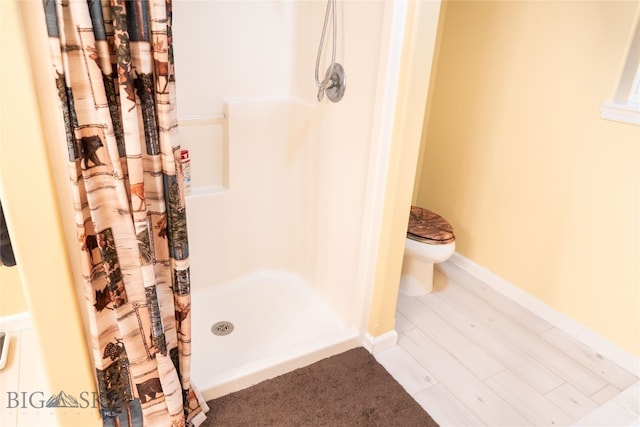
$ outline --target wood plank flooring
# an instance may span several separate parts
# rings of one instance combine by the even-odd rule
[[[616,365],[547,322],[451,264],[447,264],[446,273],[437,268],[434,274],[434,292],[418,297],[399,296],[395,329],[399,335],[398,345],[376,355],[377,360],[387,369],[439,424],[446,426],[564,426],[569,425],[640,426],[640,385],[638,377]]]
[[[6,331],[10,339],[7,365],[0,373],[0,426],[7,427],[21,427],[25,426],[34,427],[54,427],[58,425],[54,409],[45,407],[42,401],[51,395],[46,379],[42,353],[39,349],[38,341],[29,319],[25,317],[0,323],[0,329]]]
[[[447,275],[436,269],[434,292],[421,297],[399,296],[396,326],[399,337],[398,345],[375,356],[380,362],[427,411],[441,426],[631,426],[640,427],[640,385],[638,378],[487,286],[447,263]],[[5,330],[13,331],[9,364],[0,374],[0,394],[4,397],[7,391],[21,390],[43,390],[48,396],[46,382],[35,335],[29,326],[2,325]],[[0,402],[0,426],[56,426],[55,414],[50,408],[34,409],[8,408]]]

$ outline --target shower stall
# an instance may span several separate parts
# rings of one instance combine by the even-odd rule
[[[360,344],[371,293],[365,279],[376,234],[371,221],[372,198],[366,197],[375,160],[374,115],[386,2],[378,1],[338,2],[336,57],[348,74],[346,92],[340,102],[318,102],[313,72],[325,14],[326,1],[175,1],[174,6],[174,35],[181,146],[190,152],[192,190],[186,201],[190,234],[193,328],[192,379],[209,399]],[[327,40],[320,63],[321,76],[331,60],[331,44]]]
[[[198,1],[174,0],[174,38],[180,143],[190,153],[191,191],[186,200],[190,248],[192,299],[192,380],[208,400],[357,346],[392,345],[395,304],[409,206],[440,7],[440,1],[338,0],[336,58],[346,72],[346,90],[338,103],[319,99],[315,78],[316,58],[327,4],[325,0]],[[90,390],[94,370],[84,348],[84,296],[74,283],[80,283],[76,238],[65,172],[43,168],[42,178],[23,181],[6,179],[2,181],[5,199],[13,212],[24,211],[32,198],[42,206],[39,221],[50,220],[46,238],[35,238],[32,223],[27,216],[13,215],[12,241],[23,255],[20,276],[45,359],[49,382],[55,389]],[[60,123],[44,112],[57,108],[57,94],[47,78],[47,39],[40,2],[15,2],[11,6],[21,10],[25,33],[17,39],[27,47],[33,79],[34,106],[29,110],[29,129],[40,119],[42,135],[30,139],[35,146],[27,157],[18,145],[0,144],[15,160],[2,170],[3,177],[31,168],[27,161],[37,154],[44,164],[63,162],[66,154],[59,148]],[[326,41],[319,67],[321,79],[330,64],[332,42]],[[53,306],[69,340],[60,347],[58,323],[49,321]],[[16,120],[11,136],[22,139],[24,119]],[[49,277],[58,277],[56,292],[51,293]]]

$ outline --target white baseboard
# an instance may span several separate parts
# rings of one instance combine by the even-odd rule
[[[392,330],[383,334],[379,336],[373,337],[370,333],[366,333],[364,338],[363,345],[370,353],[374,355],[392,347],[397,343],[398,337],[398,333],[394,330]]]
[[[481,281],[508,298],[537,315],[559,329],[572,336],[578,341],[591,348],[600,354],[636,376],[640,376],[640,359],[631,354],[574,320],[490,271],[482,267],[456,252],[447,262],[438,265],[438,267],[446,271],[446,264],[450,263],[477,279]]]
[[[0,317],[0,330],[7,332],[16,332],[28,329],[30,329],[32,326],[31,318],[29,312],[24,312],[20,313],[14,314],[8,316]]]

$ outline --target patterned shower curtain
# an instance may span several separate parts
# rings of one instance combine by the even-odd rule
[[[177,136],[171,0],[43,0],[52,56],[52,77],[56,84],[65,121],[69,181],[74,193],[75,216],[92,338],[91,349],[95,366],[101,415],[105,426],[180,426],[201,424],[207,409],[190,382],[191,331],[189,254],[183,181]]]

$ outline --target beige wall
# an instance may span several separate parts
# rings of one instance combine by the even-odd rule
[[[409,2],[402,16],[389,13],[389,19],[404,19],[404,35],[401,46],[397,92],[393,94],[394,113],[391,136],[391,145],[386,158],[388,165],[381,216],[381,226],[371,305],[367,331],[373,337],[379,337],[393,330],[395,325],[395,314],[404,248],[404,244],[412,194],[412,184],[416,175],[417,160],[420,149],[420,135],[425,108],[441,9],[441,1],[430,1],[426,2]],[[377,100],[382,104],[388,102],[385,95]],[[383,112],[387,105],[381,105]]]
[[[95,390],[93,371],[85,341],[72,272],[70,267],[57,198],[60,194],[54,187],[44,129],[50,138],[55,138],[50,126],[44,127],[42,118],[62,124],[61,112],[55,108],[47,108],[47,103],[37,104],[43,99],[34,86],[43,86],[49,89],[49,99],[55,96],[55,87],[47,85],[43,75],[49,70],[29,57],[29,51],[34,54],[38,53],[44,62],[47,45],[41,3],[3,0],[0,4],[0,194],[14,249],[20,278],[42,353],[50,392],[57,393],[61,390],[76,396]],[[98,409],[56,409],[56,416],[61,426],[92,426],[101,424]],[[22,12],[26,13],[27,19],[23,20]],[[32,43],[28,44],[27,31]]]
[[[612,95],[638,4],[630,1],[566,2],[534,2],[454,1],[447,4],[431,106],[425,119],[424,154],[416,201],[446,217],[455,228],[459,253],[486,268],[635,355],[640,357],[640,293],[639,289],[640,231],[640,127],[604,120],[599,115],[600,104]]]
[[[21,284],[17,267],[11,267],[2,266],[0,269],[0,317],[16,314],[28,311]]]

